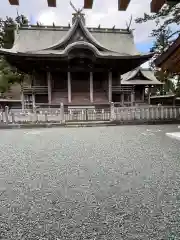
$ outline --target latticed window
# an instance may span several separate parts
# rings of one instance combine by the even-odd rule
[[[25,102],[26,102],[29,103],[27,102],[32,102],[32,95],[25,95],[24,98],[25,98]]]

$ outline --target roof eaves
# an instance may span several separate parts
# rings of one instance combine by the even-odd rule
[[[68,52],[67,49],[70,47],[68,46],[65,50],[49,53],[46,52],[47,48],[46,50],[41,50],[33,52],[21,52],[15,51],[11,49],[0,49],[0,55],[9,55],[13,56],[32,57],[61,57],[68,56]],[[151,54],[139,55],[121,55],[120,53],[110,52],[112,51],[103,52],[99,51],[94,45],[85,42],[84,45],[92,46],[91,47],[96,53],[95,55],[99,58],[120,59],[118,60],[122,59],[126,60],[127,59],[137,59],[139,58],[144,59],[147,61],[150,57],[151,59]],[[74,43],[74,45],[81,44],[80,42],[76,42],[78,43]]]
[[[158,58],[154,60],[155,65],[159,67],[159,66],[165,62],[168,57],[169,59],[170,55],[171,55],[178,49],[176,48],[180,48],[180,34],[179,36],[166,51],[161,54]]]
[[[136,68],[126,73],[121,76],[122,77],[122,81],[128,81],[135,77],[135,76],[139,70],[139,67]]]

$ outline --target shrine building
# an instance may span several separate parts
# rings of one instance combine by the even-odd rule
[[[77,11],[72,18],[72,25],[66,26],[24,26],[16,30],[14,44],[12,49],[0,49],[0,54],[5,56],[7,61],[21,71],[30,75],[30,82],[23,85],[21,94],[22,106],[27,101],[31,101],[33,106],[58,106],[62,103],[67,106],[86,106],[107,105],[112,102],[118,102],[123,106],[132,106],[136,103],[145,102],[145,89],[154,86],[161,84],[149,70],[142,70],[140,66],[152,57],[153,53],[141,54],[137,51],[135,44],[132,31],[128,29],[105,28],[97,27],[90,28],[86,26],[85,15],[81,12]]]

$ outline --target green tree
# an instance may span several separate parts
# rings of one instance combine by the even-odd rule
[[[0,18],[0,47],[7,48],[11,48],[13,44],[14,40],[14,31],[16,27],[16,23],[12,18],[8,17],[7,16],[5,20]]]
[[[180,32],[180,30],[177,30],[180,23],[180,4],[175,5],[171,4],[169,5],[165,5],[158,13],[150,14],[144,13],[144,17],[142,18],[138,18],[134,21],[137,23],[143,23],[151,21],[155,21],[156,25],[156,28],[152,30],[151,34],[149,35],[155,39],[151,51],[155,53],[150,63],[150,66],[155,72],[156,77],[162,82],[164,82],[164,86],[161,90],[161,94],[165,94],[169,92],[174,92],[175,90],[175,85],[172,80],[173,76],[172,74],[162,70],[155,67],[154,62],[155,59],[164,52],[166,51]]]
[[[10,17],[6,17],[6,19],[5,20],[1,18],[0,19],[0,47],[7,48],[12,48],[14,41],[14,32],[17,28],[28,24],[28,19],[23,15],[19,15],[14,19]]]
[[[18,15],[14,21],[12,18],[8,17],[7,16],[5,20],[1,19],[0,20],[0,47],[7,48],[12,48],[14,41],[14,31],[20,26],[22,26],[28,24],[28,21],[26,17],[22,15]],[[2,95],[9,90],[13,83],[22,83],[26,75],[25,74],[20,72],[15,68],[9,65],[5,58],[1,56],[0,59],[0,91],[1,95]]]
[[[177,29],[177,27],[180,23],[180,4],[175,4],[177,5],[171,4],[167,5],[165,5],[158,13],[150,14],[144,13],[144,17],[138,18],[134,21],[137,23],[142,23],[150,21],[155,21],[156,25],[156,29],[153,30],[151,34],[152,36],[156,37],[160,35],[163,31],[173,27],[173,29]],[[180,30],[174,30],[176,31],[172,31],[172,32],[169,36],[169,38],[171,38],[179,33],[180,33]]]
[[[163,88],[161,87],[159,90],[160,94],[164,94],[163,95],[170,92],[170,93],[174,93],[175,91],[175,85],[173,81],[172,82],[173,76],[173,74],[167,72],[162,69],[156,68],[154,61],[157,57],[167,50],[167,49],[171,44],[173,40],[171,38],[172,32],[170,28],[168,26],[166,30],[165,28],[163,31],[157,33],[157,31],[153,29],[153,33],[156,32],[156,38],[153,44],[153,47],[149,50],[152,52],[154,52],[154,56],[151,61],[150,63],[150,67],[155,71],[155,76],[156,74],[157,79],[164,83]]]
[[[23,73],[18,72],[16,68],[11,67],[4,58],[1,58],[0,61],[0,92],[2,97],[9,89],[10,89],[13,84],[17,83],[22,84],[24,80],[26,77],[27,76]]]

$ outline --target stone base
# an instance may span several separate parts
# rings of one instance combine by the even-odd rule
[[[109,126],[113,126],[132,125],[153,125],[172,124],[179,124],[180,122],[180,120],[176,120],[178,121],[89,121],[85,122],[81,121],[75,122],[58,123],[54,122],[44,123],[32,123],[14,124],[0,124],[0,129],[24,129],[43,128],[64,127],[92,127]],[[180,134],[180,132],[179,134],[178,137]]]

